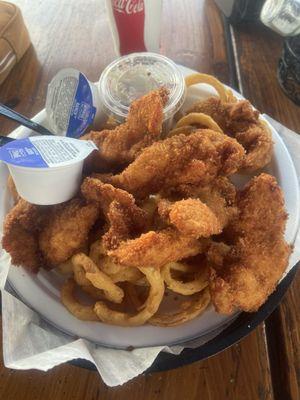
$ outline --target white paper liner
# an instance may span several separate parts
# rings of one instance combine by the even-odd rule
[[[75,339],[63,333],[43,320],[40,316],[7,291],[4,287],[10,263],[10,257],[3,251],[0,255],[0,286],[2,294],[3,346],[4,362],[6,367],[16,369],[37,369],[45,371],[57,365],[71,360],[80,358],[92,362],[96,367],[104,382],[109,386],[115,386],[120,385],[137,376],[150,367],[161,351],[178,354],[186,347],[195,348],[211,340],[226,328],[228,324],[219,329],[188,343],[183,346],[160,346],[135,349],[131,351],[110,349],[96,345],[84,339]],[[275,128],[284,141],[292,157],[299,180],[300,174],[300,137],[290,130],[268,116],[264,115]],[[290,259],[288,271],[300,260],[300,232],[298,232],[295,242],[294,251]],[[0,227],[0,237],[3,234]]]

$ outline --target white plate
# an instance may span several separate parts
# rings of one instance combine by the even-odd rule
[[[30,274],[25,269],[12,267],[9,272],[9,282],[23,301],[48,321],[63,331],[73,336],[85,338],[91,341],[108,347],[125,348],[129,346],[140,347],[162,345],[169,345],[186,341],[206,334],[229,322],[233,318],[217,314],[210,305],[204,314],[190,322],[174,328],[164,328],[149,326],[134,327],[128,328],[113,326],[97,322],[82,322],[71,315],[60,302],[59,291],[62,279],[56,272],[48,272],[42,269],[37,275]],[[298,228],[299,212],[298,183],[295,169],[290,156],[282,140],[276,131],[271,126],[274,144],[274,153],[273,160],[265,171],[275,175],[285,195],[286,206],[289,216],[285,235],[288,242],[293,243]],[[187,100],[185,105],[192,103],[196,99],[205,98],[213,94],[213,89],[205,85],[199,85],[190,88]],[[11,206],[11,202],[8,194],[5,190],[0,193],[0,217],[8,211]],[[27,136],[31,132],[25,128],[19,128],[10,136],[19,137]],[[45,111],[43,110],[33,119],[38,122],[45,123]],[[4,187],[4,165],[0,165],[1,186]],[[185,75],[196,72],[184,67],[180,67]],[[237,178],[238,183],[244,183],[245,179]]]

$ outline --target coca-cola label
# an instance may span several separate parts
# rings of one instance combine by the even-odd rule
[[[144,0],[112,0],[113,13],[115,20],[119,36],[119,50],[121,55],[129,54],[130,53],[147,51],[144,40],[145,9],[144,4]]]
[[[144,11],[144,0],[113,0],[113,6],[115,11],[122,13],[131,14],[135,14]]]

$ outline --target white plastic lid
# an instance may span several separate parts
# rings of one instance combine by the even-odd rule
[[[81,136],[85,131],[101,113],[101,103],[98,94],[98,90],[96,85],[88,80],[84,74],[77,70],[72,68],[67,68],[59,71],[53,78],[48,86],[46,101],[46,113],[49,124],[53,132],[57,135],[72,137],[76,138]]]
[[[69,200],[77,193],[81,183],[83,163],[85,158],[97,147],[93,142],[74,139],[65,137],[50,136],[40,137],[41,136],[12,141],[0,148],[0,160],[6,162],[16,186],[17,191],[21,197],[33,204],[47,205],[60,203]]]
[[[169,99],[164,109],[164,118],[165,120],[175,114],[182,105],[185,97],[185,84],[183,76],[181,72],[174,62],[164,56],[158,54],[145,52],[146,53],[135,53],[119,58],[106,67],[101,75],[99,83],[99,89],[101,100],[108,114],[112,114],[121,120],[128,116],[129,107],[132,101],[144,95],[150,91],[163,87],[167,88],[169,92]]]
[[[34,136],[28,138],[12,141],[8,143],[0,148],[0,159],[6,163],[14,166],[39,169],[50,168],[56,168],[68,166],[85,159],[93,150],[97,149],[96,145],[91,141],[80,140],[66,137],[52,136]]]

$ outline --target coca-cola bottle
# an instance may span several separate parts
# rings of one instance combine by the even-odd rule
[[[159,46],[160,25],[161,9],[161,0],[106,0],[106,3],[116,50],[119,55],[123,55],[135,52],[141,52],[146,51],[159,52]]]

